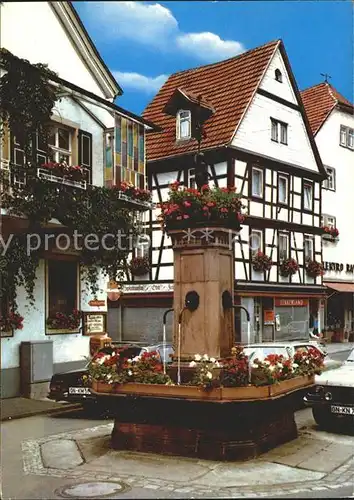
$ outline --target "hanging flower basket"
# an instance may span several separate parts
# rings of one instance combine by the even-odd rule
[[[134,257],[130,262],[129,267],[132,275],[135,276],[141,276],[146,274],[150,272],[151,267],[149,259],[146,257]]]
[[[308,260],[306,263],[306,273],[309,277],[316,278],[316,277],[324,275],[324,272],[322,263],[320,263],[314,260]]]
[[[55,315],[48,317],[46,324],[48,328],[57,330],[61,329],[66,330],[76,330],[79,328],[81,320],[81,311],[74,309],[71,314],[67,314],[59,312],[55,313]]]
[[[7,316],[3,317],[3,315],[0,319],[0,331],[5,332],[21,329],[23,328],[23,321],[24,319],[20,314],[12,312],[9,312]]]
[[[299,266],[296,260],[292,258],[289,259],[285,260],[280,264],[280,266],[279,271],[281,276],[286,277],[293,275],[299,270]]]
[[[272,259],[261,251],[259,251],[254,257],[252,261],[252,263],[254,271],[259,271],[261,272],[270,270],[273,264]]]
[[[337,240],[339,235],[339,231],[337,228],[326,226],[323,227],[324,237],[325,239],[331,241],[335,241]]]
[[[181,187],[176,180],[170,187],[168,200],[160,205],[161,211],[159,218],[161,225],[167,229],[179,229],[197,227],[201,225],[219,225],[238,230],[245,217],[241,212],[243,205],[242,206],[240,195],[235,193],[235,188],[210,188],[206,184],[199,192],[197,189]]]

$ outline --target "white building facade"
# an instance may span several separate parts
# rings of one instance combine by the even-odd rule
[[[353,196],[354,176],[353,166],[354,158],[354,109],[352,104],[346,99],[329,83],[325,82],[301,92],[302,96],[320,154],[329,178],[322,183],[322,225],[331,229],[336,228],[339,233],[336,237],[325,236],[323,240],[324,282],[328,289],[328,298],[326,302],[326,308],[325,325],[329,335],[336,340],[344,340],[353,339],[354,321],[354,235],[351,229],[352,224],[351,219],[354,213],[354,200]]]
[[[60,87],[60,95],[53,109],[51,120],[52,138],[45,152],[35,145],[36,162],[59,161],[63,156],[69,165],[80,165],[85,167],[89,174],[86,185],[113,187],[126,179],[141,187],[145,188],[145,130],[151,128],[144,119],[115,105],[113,101],[122,91],[98,53],[70,2],[5,2],[0,5],[1,33],[2,46],[14,55],[31,63],[44,63],[59,75],[50,82],[53,87]],[[34,293],[36,306],[29,307],[24,288],[17,289],[17,301],[19,313],[24,317],[22,329],[1,331],[1,398],[12,397],[21,394],[21,346],[23,342],[41,343],[45,341],[49,346],[48,356],[53,358],[38,387],[44,396],[52,373],[83,367],[89,354],[89,332],[83,328],[83,321],[76,329],[66,330],[49,328],[46,323],[48,315],[56,311],[66,312],[74,308],[83,313],[102,313],[105,319],[107,310],[107,278],[99,277],[99,293],[94,297],[85,283],[83,272],[80,266],[78,253],[54,247],[39,262]],[[1,168],[15,182],[10,168],[24,164],[24,153],[21,144],[9,130],[1,144]],[[1,208],[2,230],[9,231],[15,222],[13,217]],[[6,314],[6,305],[3,300],[1,314]],[[6,73],[2,68],[1,76]]]

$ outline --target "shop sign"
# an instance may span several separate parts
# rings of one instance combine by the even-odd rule
[[[87,335],[102,334],[106,333],[106,313],[84,313],[84,334]]]
[[[95,299],[97,300],[90,300],[88,304],[89,306],[94,307],[105,307],[106,303],[105,300],[99,300]]]
[[[323,267],[324,271],[330,271],[341,272],[345,270],[345,272],[350,273],[354,273],[354,264],[347,264],[332,262],[325,262],[327,261],[323,262]]]
[[[308,299],[275,299],[275,306],[280,307],[304,307],[308,305]]]
[[[274,310],[264,310],[264,325],[273,325],[275,320],[275,315]]]

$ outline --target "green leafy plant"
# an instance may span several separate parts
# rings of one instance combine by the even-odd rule
[[[244,354],[242,346],[234,346],[231,351],[231,356],[224,359],[220,360],[221,369],[220,378],[220,382],[222,386],[227,387],[237,387],[244,386],[248,385],[249,371],[248,357]]]
[[[194,361],[190,361],[189,367],[195,369],[190,385],[197,386],[201,387],[203,390],[208,391],[220,386],[220,381],[219,376],[221,365],[216,359],[205,354],[202,356],[197,353],[194,357]]]

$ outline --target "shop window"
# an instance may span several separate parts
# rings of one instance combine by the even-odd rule
[[[279,307],[275,306],[275,341],[285,341],[302,338],[308,339],[309,331],[309,315],[307,306],[301,307],[293,307],[289,306],[285,307]]]
[[[65,314],[70,314],[73,310],[78,308],[79,299],[78,295],[78,264],[76,261],[56,260],[49,260],[47,264],[47,310],[48,316],[53,316],[58,312]]]

